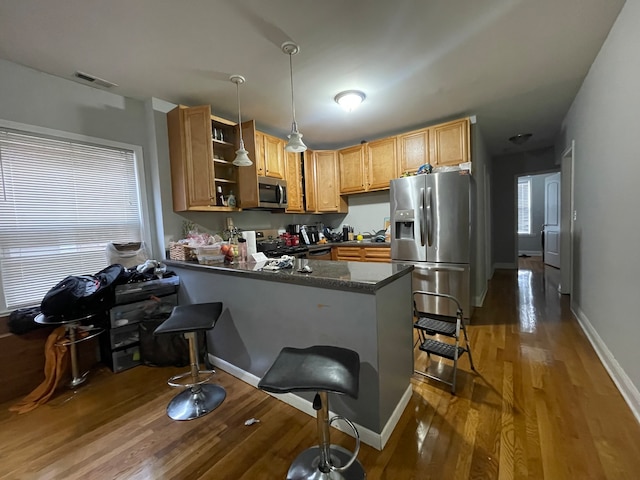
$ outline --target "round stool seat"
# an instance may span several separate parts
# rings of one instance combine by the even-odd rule
[[[346,394],[354,398],[358,397],[360,364],[358,354],[354,351],[339,347],[322,345],[305,348],[298,348],[286,347],[282,349],[275,361],[260,381],[258,385],[259,388],[272,393],[285,393],[297,391],[323,391],[341,394]]]

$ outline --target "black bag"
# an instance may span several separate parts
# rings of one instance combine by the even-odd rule
[[[9,317],[8,324],[10,332],[17,335],[21,335],[37,329],[44,327],[44,326],[35,322],[35,318],[40,312],[40,307],[31,307],[12,311]]]
[[[144,312],[144,319],[139,323],[140,351],[141,360],[145,365],[162,367],[167,366],[183,367],[190,364],[190,356],[188,340],[181,334],[171,334],[167,333],[158,335],[153,334],[156,328],[162,324],[170,315],[174,307],[173,303],[164,301],[162,296]],[[207,358],[206,351],[206,341],[204,333],[196,334],[197,339],[198,351],[200,358]]]
[[[190,361],[188,342],[182,334],[168,334],[154,335],[153,333],[158,326],[164,322],[164,319],[151,319],[141,321],[139,325],[140,347],[140,357],[144,365],[162,367],[170,366],[183,367],[189,365]]]
[[[75,318],[107,310],[111,308],[115,302],[114,299],[115,285],[126,282],[125,268],[119,264],[112,264],[94,275],[68,276],[48,291],[41,303],[40,308],[41,312],[48,316],[61,316],[69,318]]]

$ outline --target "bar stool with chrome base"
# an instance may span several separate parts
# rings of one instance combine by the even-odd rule
[[[188,339],[190,360],[190,371],[172,377],[168,380],[168,384],[173,387],[181,387],[186,389],[173,398],[167,407],[167,415],[174,420],[192,420],[203,416],[209,413],[220,405],[226,397],[226,391],[222,386],[207,383],[212,377],[215,372],[214,370],[200,370],[200,364],[197,339],[198,332],[210,330],[214,327],[222,311],[222,302],[214,302],[174,307],[170,316],[154,331],[154,335],[169,334],[183,334]]]
[[[69,388],[74,389],[84,383],[87,379],[88,371],[81,374],[78,358],[77,344],[91,339],[104,332],[104,328],[91,326],[85,326],[84,324],[98,315],[98,313],[88,313],[82,316],[72,318],[61,316],[48,316],[41,313],[34,318],[35,322],[42,325],[59,325],[64,326],[66,339],[56,344],[58,346],[68,346],[70,351],[71,371],[72,377],[68,385]],[[82,334],[78,333],[82,330]]]
[[[258,387],[265,391],[278,394],[299,391],[317,391],[312,406],[317,412],[317,424],[319,445],[305,450],[292,462],[287,475],[287,480],[317,479],[363,479],[367,477],[361,464],[357,459],[360,446],[359,434],[354,424],[343,416],[334,416],[329,420],[328,393],[346,394],[354,398],[358,397],[360,363],[358,354],[352,350],[331,346],[313,346],[301,349],[286,347],[282,349],[275,361],[260,381]],[[345,421],[353,430],[356,441],[356,448],[353,454],[341,446],[330,444],[329,426],[337,419]]]

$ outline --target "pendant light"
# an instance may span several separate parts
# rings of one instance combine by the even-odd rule
[[[290,64],[291,97],[292,109],[292,128],[291,133],[288,137],[289,141],[285,147],[285,151],[298,153],[308,150],[302,139],[302,135],[298,130],[295,114],[294,92],[292,66],[292,56],[299,52],[299,45],[288,41],[283,43],[281,47],[283,52],[289,56]]]
[[[254,163],[248,158],[248,152],[245,148],[242,136],[241,114],[240,107],[240,102],[239,85],[245,83],[245,78],[240,75],[230,75],[230,81],[236,84],[237,93],[238,113],[238,127],[240,136],[239,147],[236,152],[236,156],[232,163],[234,166],[241,167],[250,166]]]

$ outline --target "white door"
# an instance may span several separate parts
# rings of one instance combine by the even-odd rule
[[[544,237],[544,263],[556,268],[560,268],[560,209],[561,205],[560,192],[560,182],[561,180],[560,173],[556,173],[545,178],[545,214]]]

